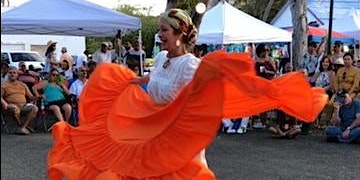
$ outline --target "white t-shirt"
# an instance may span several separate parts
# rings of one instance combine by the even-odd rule
[[[81,54],[76,60],[76,67],[74,68],[79,69],[80,67],[84,67],[83,66],[84,61],[86,64],[87,60],[87,56],[85,54]]]
[[[94,55],[93,54],[93,59],[96,63],[97,61],[97,64],[106,63],[111,63],[111,53],[108,51],[104,53],[100,51],[96,51]]]
[[[72,94],[76,95],[77,98],[80,98],[81,93],[87,81],[86,80],[84,84],[81,80],[77,79],[76,81],[72,83],[69,90],[71,93]]]
[[[150,96],[156,103],[161,104],[166,104],[170,102],[175,99],[183,88],[192,80],[196,70],[200,63],[200,59],[196,58],[193,54],[189,53],[170,59],[170,63],[167,68],[163,68],[163,65],[168,58],[167,55],[168,51],[161,51],[155,58],[154,68],[150,74],[150,80],[148,84],[148,91]]]

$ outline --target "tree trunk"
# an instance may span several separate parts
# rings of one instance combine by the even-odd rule
[[[271,9],[274,2],[274,0],[270,0],[267,5],[264,13],[262,17],[262,20],[266,22],[267,22],[268,17]]]
[[[291,11],[292,16],[293,28],[292,51],[292,56],[293,66],[296,70],[297,69],[300,61],[303,57],[306,51],[308,41],[307,34],[307,22],[306,13],[307,5],[307,1],[301,0],[289,0]]]

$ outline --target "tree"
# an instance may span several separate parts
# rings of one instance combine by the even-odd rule
[[[293,32],[292,47],[291,47],[293,51],[292,52],[293,68],[297,69],[299,63],[306,51],[307,43],[307,20],[306,16],[307,2],[305,1],[293,0],[289,0],[291,10],[293,26],[294,28]]]

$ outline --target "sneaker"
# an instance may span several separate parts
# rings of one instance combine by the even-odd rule
[[[20,135],[29,135],[30,134],[29,130],[28,130],[25,128],[19,128],[21,127],[17,128],[15,132],[13,133]]]
[[[258,122],[254,124],[253,127],[254,128],[258,129],[262,129],[266,127],[260,122]]]
[[[238,131],[237,130],[230,128],[225,132],[228,134],[234,134]]]
[[[240,127],[237,131],[238,134],[241,134],[246,133],[246,129],[247,131],[246,127]]]

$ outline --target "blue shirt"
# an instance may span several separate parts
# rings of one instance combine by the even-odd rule
[[[339,116],[341,120],[341,127],[344,129],[349,126],[354,122],[356,118],[356,114],[360,114],[360,100],[356,100],[358,99],[354,100],[353,100],[349,106],[341,106],[339,112]]]

